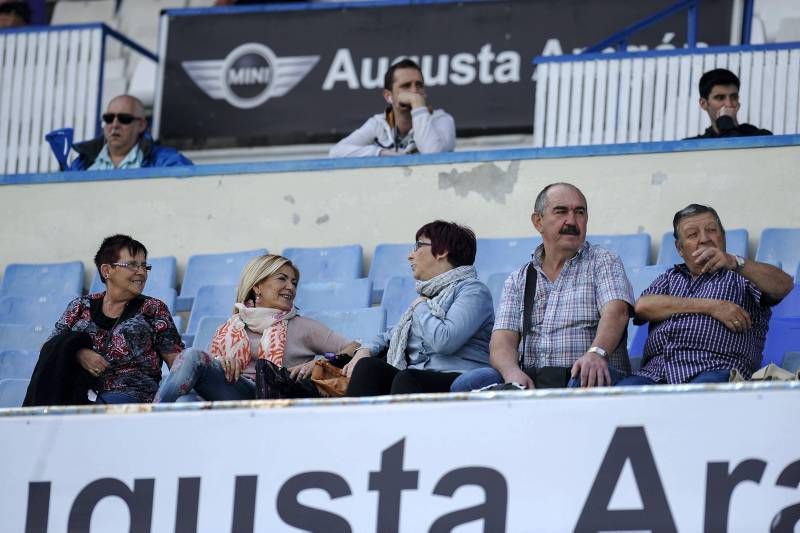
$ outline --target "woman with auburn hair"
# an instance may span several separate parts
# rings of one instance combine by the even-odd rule
[[[408,257],[418,296],[393,328],[360,347],[343,371],[351,377],[347,396],[371,396],[390,393],[449,392],[451,384],[463,371],[489,366],[489,342],[494,320],[492,298],[489,289],[478,279],[474,266],[477,244],[475,235],[470,229],[451,222],[437,220],[421,227],[417,232],[414,246]],[[385,361],[377,356],[386,351]]]
[[[172,402],[194,388],[205,400],[243,400],[256,398],[255,372],[256,360],[266,359],[278,366],[287,366],[292,377],[298,379],[310,377],[315,354],[329,353],[353,353],[358,344],[345,339],[317,321],[297,315],[294,303],[300,272],[286,257],[268,254],[253,259],[244,268],[238,288],[233,314],[215,333],[208,352],[195,348],[187,349],[176,359],[168,376],[162,383],[156,396],[155,402]]]

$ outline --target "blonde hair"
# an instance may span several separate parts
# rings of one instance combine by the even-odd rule
[[[236,302],[240,303],[244,303],[248,300],[255,300],[254,290],[253,292],[254,287],[286,265],[288,265],[294,270],[296,277],[299,283],[300,273],[290,260],[282,256],[278,255],[267,254],[252,259],[243,269],[239,285],[237,291]],[[234,313],[239,312],[234,307]]]

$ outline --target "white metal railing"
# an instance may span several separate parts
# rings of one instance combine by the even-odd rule
[[[20,174],[58,170],[58,164],[43,136],[51,130],[67,126],[73,127],[76,139],[89,139],[99,134],[105,47],[105,37],[110,36],[152,59],[156,56],[103,24],[82,24],[76,25],[14,29],[0,32],[0,174]]]
[[[698,81],[703,73],[714,68],[728,68],[740,77],[741,108],[737,119],[780,134],[799,133],[800,69],[800,43],[777,43],[765,45],[684,49],[537,57],[534,126],[534,147],[547,147],[679,140],[702,133],[710,124],[708,117],[699,107]]]

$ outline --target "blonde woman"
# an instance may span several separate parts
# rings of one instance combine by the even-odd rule
[[[287,258],[276,255],[264,255],[251,260],[243,270],[233,316],[216,331],[208,352],[194,348],[186,350],[176,358],[169,375],[162,383],[156,396],[155,402],[172,402],[194,388],[205,400],[235,400],[254,399],[256,394],[255,377],[256,359],[265,358],[279,366],[286,366],[294,379],[309,377],[315,355],[329,352],[352,354],[359,345],[340,336],[319,322],[298,315],[293,304],[300,275],[299,271]]]

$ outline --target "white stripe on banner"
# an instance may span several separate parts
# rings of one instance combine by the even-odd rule
[[[185,404],[150,412],[150,406],[49,410],[50,414],[25,416],[18,409],[0,417],[0,457],[4,457],[0,505],[4,531],[76,531],[139,532],[188,531],[451,532],[606,531],[610,530],[695,531],[793,531],[798,515],[791,509],[800,499],[800,382],[789,383],[662,387],[577,391],[531,391],[519,393],[429,396],[409,400],[381,398],[360,401],[230,402],[209,406]]]

